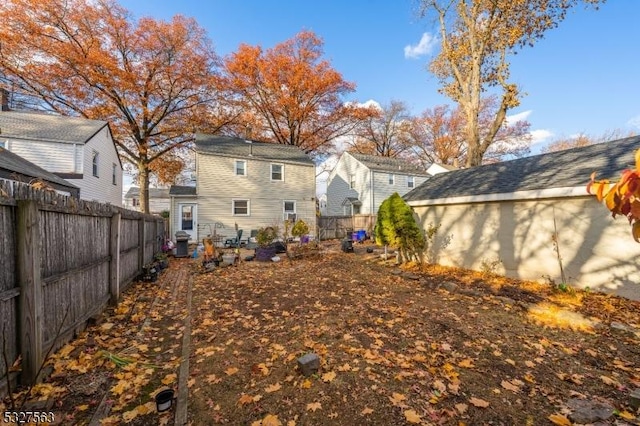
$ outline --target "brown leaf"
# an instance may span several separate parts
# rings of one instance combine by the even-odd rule
[[[317,410],[322,408],[321,403],[319,402],[315,402],[313,403],[308,403],[306,406],[306,410],[315,412]]]
[[[563,415],[557,414],[553,414],[548,416],[548,418],[554,425],[563,426],[570,426],[573,424],[572,423],[568,418]]]
[[[465,368],[472,368],[474,367],[473,360],[469,358],[465,358],[467,359],[461,360],[462,361],[458,362],[458,366]]]
[[[483,408],[485,408],[489,406],[490,405],[489,402],[486,401],[475,397],[473,397],[469,399],[469,402],[476,407]]]
[[[618,381],[607,376],[602,375],[600,378],[605,384],[613,386],[620,386],[620,384]]]
[[[415,424],[419,424],[421,421],[421,417],[413,410],[405,410],[404,413],[405,419],[410,423]]]
[[[406,400],[406,396],[402,394],[394,392],[391,397],[388,397],[394,406],[402,407],[407,406],[402,402]]]
[[[515,385],[508,381],[504,380],[501,382],[501,386],[505,389],[509,390],[515,393],[519,392],[519,387]]]
[[[336,374],[333,370],[322,375],[322,381],[326,383],[330,382],[334,380],[336,376]]]
[[[454,405],[456,406],[455,407],[460,414],[464,414],[467,410],[468,409],[468,405],[467,404],[459,403]]]
[[[236,374],[239,370],[238,368],[234,367],[230,367],[225,370],[225,373],[230,376]]]
[[[239,405],[245,405],[250,404],[254,402],[253,397],[247,394],[242,394],[237,403]]]
[[[281,389],[282,387],[280,383],[279,382],[266,387],[265,390],[266,392],[271,393],[275,392]]]
[[[363,416],[371,414],[374,410],[368,407],[365,407],[361,412],[360,414]]]

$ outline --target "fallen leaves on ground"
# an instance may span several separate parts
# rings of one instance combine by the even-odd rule
[[[32,399],[55,398],[70,420],[64,424],[86,424],[104,395],[114,403],[106,424],[168,424],[171,413],[146,412],[158,390],[177,386],[186,313],[186,284],[193,279],[189,384],[189,423],[196,424],[294,425],[299,424],[353,424],[355,419],[374,426],[393,424],[530,424],[534,418],[562,425],[567,417],[566,401],[570,398],[607,402],[615,408],[619,419],[636,420],[626,403],[628,390],[640,386],[640,359],[637,334],[618,332],[605,326],[613,321],[636,329],[640,323],[640,304],[593,293],[559,296],[544,286],[449,268],[431,266],[410,271],[413,278],[356,245],[356,253],[342,253],[336,243],[312,258],[274,263],[242,262],[237,266],[202,273],[196,260],[180,259],[169,277],[154,286],[139,283],[131,287],[118,308],[107,314],[105,320],[60,349],[51,361],[54,369],[51,382],[34,389]],[[305,378],[297,368],[297,359],[310,352],[320,355],[318,372]],[[440,287],[444,281],[455,282],[460,291],[449,292]],[[128,361],[120,365],[99,353],[105,351]],[[579,320],[590,327],[570,327],[563,319]]]

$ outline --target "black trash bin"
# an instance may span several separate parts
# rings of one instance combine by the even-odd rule
[[[189,234],[184,231],[179,231],[175,233],[176,243],[176,252],[175,257],[185,257],[189,256],[188,250],[188,246]]]

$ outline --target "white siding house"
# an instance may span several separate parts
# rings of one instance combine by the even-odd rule
[[[285,219],[303,219],[313,231],[316,225],[315,164],[299,147],[247,140],[231,137],[220,137],[202,134],[196,136],[196,186],[194,195],[190,190],[181,192],[175,187],[171,189],[172,199],[171,219],[172,235],[186,225],[193,240],[198,240],[214,232],[227,238],[235,237],[237,227],[243,230],[243,239],[249,236],[251,231],[267,226],[276,225],[282,230]],[[195,222],[190,223],[190,214]]]
[[[1,147],[0,148],[0,179],[13,182],[17,182],[29,184],[42,183],[60,194],[77,198],[79,193],[79,188],[56,175],[47,171],[15,154]]]
[[[328,177],[327,186],[327,193],[326,214],[330,216],[364,214],[376,214],[381,203],[395,192],[402,196],[428,179],[429,175],[425,170],[406,161],[394,158],[359,154],[344,152]]]
[[[170,210],[170,188],[149,188],[149,212],[152,214],[160,214],[163,212]],[[141,211],[140,200],[140,192],[138,187],[130,187],[124,197],[124,207],[131,210]]]
[[[0,111],[0,146],[18,155],[80,188],[80,199],[109,203],[116,206],[122,206],[122,166],[107,122],[88,119],[27,112]]]

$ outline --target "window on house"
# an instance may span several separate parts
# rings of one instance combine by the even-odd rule
[[[415,184],[415,178],[413,176],[409,176],[407,179],[407,182],[408,188],[414,188]]]
[[[140,204],[139,199],[135,198],[134,199],[133,197],[132,202],[133,207],[138,207]]]
[[[232,214],[235,216],[249,216],[250,214],[250,205],[249,200],[243,199],[245,200],[232,200]]]
[[[246,165],[246,161],[242,160],[236,160],[235,163],[235,174],[238,176],[246,176],[247,172]]]
[[[287,220],[291,220],[295,221],[296,219],[296,202],[294,201],[284,201],[283,203],[284,219]]]
[[[284,166],[281,164],[271,164],[271,180],[276,181],[283,181],[283,172]]]
[[[98,168],[99,154],[97,151],[93,151],[92,158],[92,166],[93,176],[98,177],[99,177],[98,172]]]
[[[350,175],[350,188],[353,189],[355,188],[355,183],[356,183],[355,179],[355,175]]]
[[[2,140],[0,142],[0,148],[5,148],[6,150],[6,141]]]
[[[394,185],[395,181],[395,177],[394,174],[389,174],[388,177],[388,182],[390,185]]]
[[[112,183],[113,185],[117,185],[117,167],[115,163],[113,163],[112,166]]]
[[[193,230],[193,206],[189,205],[184,205],[180,207],[182,208],[181,215],[182,230]]]

